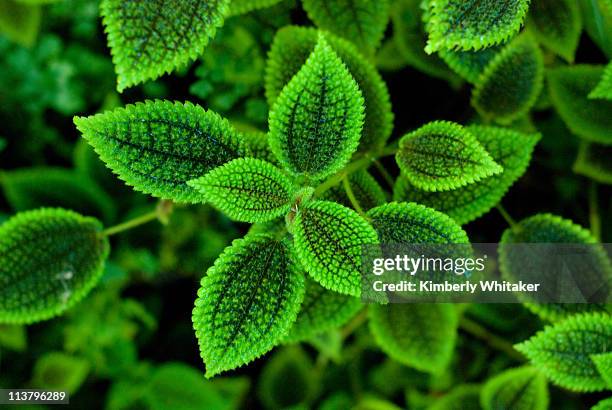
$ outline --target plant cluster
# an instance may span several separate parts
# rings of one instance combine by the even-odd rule
[[[0,6],[0,48],[4,51],[0,95],[33,120],[23,144],[0,138],[0,148],[27,160],[3,171],[1,181],[6,203],[17,213],[0,221],[0,348],[24,350],[25,327],[60,316],[63,348],[37,359],[30,384],[76,392],[90,374],[113,381],[106,403],[107,408],[237,408],[249,387],[245,377],[218,378],[232,371],[247,372],[265,361],[257,387],[260,401],[266,408],[302,407],[395,409],[398,405],[419,409],[547,409],[567,400],[574,409],[591,402],[597,410],[612,408],[612,399],[597,394],[612,389],[612,315],[607,304],[539,304],[528,298],[513,306],[363,303],[362,256],[364,247],[382,244],[467,244],[489,238],[503,243],[575,243],[592,245],[585,277],[612,292],[612,265],[601,243],[610,238],[612,163],[612,65],[594,64],[612,58],[612,1],[600,0],[303,0],[300,5],[288,0],[100,0],[99,10],[113,64],[102,49],[78,44],[95,36],[97,12],[87,8],[93,2],[78,0],[74,18],[62,0],[5,0]],[[157,365],[138,359],[136,338],[153,339],[158,325],[152,306],[124,294],[131,286],[155,281],[162,288],[173,279],[158,272],[195,273],[201,280],[191,319],[208,380],[186,364],[173,362]],[[526,172],[533,158],[553,172],[573,172],[588,183],[589,230],[564,217],[541,210],[516,222],[500,203],[519,179],[534,191],[549,183]],[[390,88],[384,80],[418,73],[443,84],[445,92],[469,94],[469,114],[452,118],[428,118],[405,132],[394,132],[394,126],[418,104],[420,96],[406,88]],[[47,124],[47,113],[72,118],[80,139],[75,148]],[[488,236],[477,222],[497,208],[509,226]],[[175,76],[186,78],[195,59],[201,61],[186,89],[205,102],[196,105],[174,88]],[[515,278],[522,265],[501,247],[497,261],[506,280]],[[52,145],[61,159],[73,154],[74,169],[50,166],[44,151]],[[368,370],[367,383],[355,374],[348,386],[340,381],[363,369],[370,355],[378,355],[380,366]],[[573,202],[580,187],[558,186],[555,195]],[[591,64],[582,63],[581,45],[594,48]],[[2,133],[13,135],[27,128],[15,121]],[[50,29],[35,40],[45,11]],[[565,142],[577,153],[573,167],[568,163]],[[51,34],[54,26],[70,27],[64,38]],[[117,92],[102,83],[112,77],[114,67]],[[314,364],[304,347],[319,352]],[[28,140],[38,129],[44,130],[32,145]],[[15,114],[9,109],[0,109],[3,119]],[[278,348],[269,360],[259,358]],[[596,395],[569,396],[568,391]],[[141,225],[158,220],[162,226]]]

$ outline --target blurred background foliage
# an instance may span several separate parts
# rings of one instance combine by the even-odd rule
[[[379,351],[366,327],[353,325],[321,336],[304,345],[275,349],[268,358],[212,381],[205,381],[190,316],[199,280],[221,251],[234,239],[243,235],[248,226],[234,223],[206,206],[176,207],[167,225],[149,224],[113,239],[113,251],[102,281],[89,297],[61,318],[30,326],[0,326],[0,387],[64,389],[70,391],[73,408],[150,409],[316,408],[327,409],[422,409],[430,407],[444,393],[465,384],[477,384],[515,363],[512,358],[491,348],[473,335],[462,332],[452,365],[443,375],[431,376],[396,363]],[[0,6],[0,223],[14,212],[43,206],[61,206],[101,218],[107,226],[149,212],[155,205],[154,200],[125,186],[101,162],[89,146],[78,138],[71,116],[91,114],[136,101],[158,98],[193,101],[230,118],[239,129],[265,131],[268,111],[263,86],[267,52],[278,28],[291,24],[310,24],[303,11],[292,0],[228,20],[201,58],[180,72],[130,89],[120,96],[115,92],[115,76],[95,0],[49,0],[42,2],[2,0]],[[444,119],[467,123],[475,117],[469,102],[470,88],[439,57],[422,52],[426,40],[417,1],[395,2],[391,22],[375,60],[389,87],[396,117],[395,138],[431,120]],[[516,122],[516,128],[539,131],[544,135],[529,171],[504,199],[504,205],[518,219],[539,212],[554,212],[589,226],[588,179],[571,172],[579,144],[543,96],[534,115]],[[538,319],[519,305],[472,305],[466,315],[509,342],[524,340],[542,326]],[[606,64],[612,54],[611,38],[598,31],[589,12],[584,13],[585,28],[575,61],[583,63]],[[493,212],[465,227],[473,242],[496,242],[505,225],[499,214]],[[591,400],[551,387],[551,409],[582,409],[597,401],[597,394]],[[603,242],[612,242],[612,198],[609,187],[600,187]],[[545,57],[554,63],[557,58],[549,53]],[[395,172],[393,160],[385,164]]]

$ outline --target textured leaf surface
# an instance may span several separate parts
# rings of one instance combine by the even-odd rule
[[[585,270],[581,274],[581,280],[588,284],[601,284],[600,292],[606,292],[609,296],[612,277],[612,267],[604,249],[600,245],[595,245],[597,241],[590,232],[569,220],[549,214],[538,214],[519,222],[514,229],[507,229],[502,236],[499,249],[499,267],[503,277],[507,280],[519,280],[523,271],[523,265],[531,262],[523,260],[524,252],[513,253],[514,248],[510,246],[505,247],[504,244],[528,243],[545,243],[592,244],[592,247],[582,247]],[[528,303],[530,299],[525,299],[526,305],[529,309],[543,318],[551,321],[558,320],[577,312],[598,311],[603,309],[602,305],[585,303],[581,304],[558,303],[538,304]]]
[[[175,69],[184,67],[187,63],[195,59],[202,53],[210,38],[214,36],[217,28],[221,26],[229,9],[230,0],[173,0],[169,1],[155,0],[138,1],[103,0],[100,7],[118,79],[117,86],[119,93],[126,88],[160,76]]]
[[[386,196],[384,191],[375,179],[366,171],[362,170],[351,174],[349,177],[349,182],[352,190],[356,198],[363,210],[368,210],[374,207],[384,204],[386,201]],[[347,207],[353,207],[342,184],[340,184],[331,188],[322,195],[321,199],[337,202]]]
[[[122,179],[139,191],[165,199],[170,199],[181,202],[201,202],[199,191],[187,185],[188,181],[201,177],[209,171],[233,159],[246,155],[246,147],[237,137],[235,131],[228,122],[216,114],[189,103],[184,104],[165,101],[147,101],[90,117],[76,117],[74,121],[81,133],[94,148],[104,162]]]
[[[354,45],[327,32],[326,38],[330,45],[345,64],[358,85],[363,95],[365,104],[365,119],[360,146],[360,150],[368,150],[380,148],[391,135],[393,120],[389,95],[386,85],[377,71],[359,52]],[[281,91],[299,70],[312,52],[316,44],[319,32],[312,28],[289,26],[278,31],[272,45],[266,70],[265,88],[269,105],[273,106]]]
[[[367,0],[303,0],[302,4],[310,19],[320,28],[331,32],[352,42],[367,54],[379,46],[389,19],[390,0],[379,0],[375,1]]]
[[[463,229],[450,217],[436,210],[414,203],[391,203],[370,210],[367,215],[371,218],[371,222],[378,233],[380,242],[393,244],[406,243],[410,244],[419,243],[469,243],[467,235]]]
[[[551,99],[556,109],[570,130],[575,134],[587,140],[608,145],[612,144],[612,101],[604,100],[592,100],[587,97],[597,85],[603,74],[603,68],[599,66],[581,65],[577,65],[569,67],[562,67],[549,70],[547,76]]]
[[[612,158],[612,146],[592,143],[584,141],[580,146],[578,156],[574,165],[574,172],[588,177],[598,182],[605,184],[612,184],[612,163],[609,158]]]
[[[29,5],[13,0],[4,0],[0,2],[0,32],[12,40],[24,46],[30,47],[34,44],[38,35],[42,18],[42,11],[39,5]]]
[[[562,387],[570,390],[587,392],[605,390],[606,383],[599,373],[590,356],[605,353],[610,353],[612,349],[610,342],[612,338],[612,317],[608,314],[591,313],[575,315],[557,324],[547,327],[528,340],[515,346],[515,348],[526,355],[533,364],[544,373],[549,380]]]
[[[503,167],[503,172],[455,190],[440,192],[430,192],[418,189],[409,182],[407,178],[400,176],[397,181],[394,188],[394,200],[401,201],[415,202],[435,209],[447,214],[461,225],[471,222],[486,213],[498,203],[515,181],[523,175],[529,164],[534,147],[540,139],[540,134],[526,134],[511,130],[495,127],[474,125],[467,128],[478,140],[495,161]]]
[[[440,56],[452,70],[471,83],[477,83],[481,75],[490,62],[494,59],[502,47],[497,46],[477,51],[464,51],[442,50],[438,53]]]
[[[481,394],[481,401],[483,410],[511,409],[514,410],[544,410],[548,409],[549,397],[546,379],[543,374],[533,367],[523,367],[505,371],[489,380],[483,387]]]
[[[232,16],[241,14],[245,14],[251,11],[272,6],[284,0],[230,0],[230,6],[229,15]]]
[[[294,227],[294,237],[296,252],[302,265],[311,276],[324,287],[333,291],[354,296],[359,296],[361,292],[361,265],[362,245],[378,244],[377,235],[373,228],[361,217],[354,211],[336,203],[324,201],[315,201],[305,205],[295,214]]]
[[[602,354],[591,355],[591,359],[594,363],[599,373],[606,383],[609,389],[612,389],[612,353],[606,353]]]
[[[107,222],[113,221],[116,211],[115,206],[111,198],[91,180],[68,169],[42,167],[39,168],[16,169],[1,174],[1,182],[6,199],[14,210],[23,211],[43,207],[58,207],[67,208],[83,214],[98,217]]]
[[[363,306],[359,298],[330,291],[322,287],[316,282],[312,280],[306,280],[306,291],[300,312],[294,324],[289,333],[284,339],[285,342],[290,343],[304,341],[328,331],[343,325],[351,319]]]
[[[593,91],[589,94],[589,98],[594,99],[603,99],[612,100],[612,62],[606,66],[603,74],[601,79]]]
[[[321,36],[317,45],[303,67],[283,90],[278,98],[270,115],[270,147],[282,165],[294,174],[303,175],[314,180],[322,179],[341,169],[350,158],[358,146],[364,118],[364,101],[357,85],[342,62],[323,37]]]
[[[429,0],[429,6],[430,14],[427,26],[429,33],[429,39],[426,51],[430,53],[442,49],[477,50],[501,43],[518,33],[527,13],[530,0]]]
[[[268,139],[268,134],[260,131],[254,131],[252,132],[241,132],[239,138],[245,143],[249,150],[251,155],[255,158],[263,160],[273,164],[277,165],[278,161],[270,149]]]
[[[489,176],[501,173],[504,169],[495,162],[471,133],[461,126],[452,122],[436,121],[428,124],[402,137],[396,159],[401,171],[412,184],[421,189],[429,191],[444,191],[458,188],[475,182]]]
[[[439,373],[448,365],[451,359],[457,336],[458,317],[455,308],[449,304],[405,304],[397,303],[385,305],[373,305],[369,306],[370,329],[376,341],[385,353],[395,360],[418,370],[430,373]]]
[[[274,347],[289,330],[296,318],[304,295],[304,278],[293,261],[293,252],[288,244],[266,235],[250,235],[243,239],[235,240],[231,247],[227,248],[203,278],[193,314],[193,322],[208,377],[239,367],[254,360]]]
[[[485,69],[478,80],[472,94],[472,104],[481,115],[488,119],[494,119],[501,123],[509,123],[527,113],[536,102],[542,90],[544,75],[544,63],[542,54],[538,46],[529,35],[522,35],[511,42],[500,51]]]
[[[582,29],[579,5],[575,0],[532,0],[529,13],[531,21],[535,30],[536,37],[540,43],[562,57],[569,62],[573,62]]]
[[[233,219],[245,222],[265,222],[287,214],[290,208],[294,187],[291,182],[279,169],[265,161],[251,158],[239,158],[211,171],[201,178],[191,181],[187,184],[201,191],[203,199],[216,207]]]
[[[0,323],[31,323],[43,320],[59,315],[79,301],[90,291],[102,274],[104,262],[109,252],[108,240],[101,235],[101,224],[92,218],[85,218],[73,212],[59,209],[44,209],[20,213],[0,226]]]
[[[433,405],[429,407],[429,410],[481,410],[480,403],[480,396],[481,386],[477,385],[462,385],[455,388],[441,398],[435,401]]]
[[[313,377],[314,371],[311,360],[304,351],[296,347],[290,347],[279,351],[272,356],[261,373],[257,392],[260,399],[267,409],[293,409],[308,408],[304,403],[311,399],[315,392],[317,380]]]
[[[611,398],[605,399],[599,402],[594,406],[590,409],[593,410],[611,410],[612,408],[612,396]]]

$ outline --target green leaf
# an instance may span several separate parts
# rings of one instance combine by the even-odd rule
[[[585,392],[600,391],[606,389],[606,382],[599,373],[590,356],[605,353],[610,353],[612,349],[610,342],[612,338],[612,318],[609,314],[589,313],[575,315],[559,323],[547,327],[528,340],[516,345],[515,348],[526,355],[533,364],[545,374],[548,379],[558,386],[574,391]]]
[[[315,180],[320,180],[338,171],[345,165],[357,148],[361,134],[364,117],[364,100],[355,81],[340,59],[321,35],[314,50],[302,68],[281,92],[270,114],[270,148],[282,165],[291,173]]]
[[[427,26],[429,34],[429,39],[426,51],[430,53],[443,49],[452,50],[477,50],[489,47],[504,42],[519,32],[528,10],[529,0],[428,0],[429,14]]]
[[[298,409],[300,404],[305,404],[311,400],[316,392],[317,380],[313,378],[314,369],[311,360],[305,352],[297,347],[289,347],[282,350],[272,356],[259,376],[258,395],[265,408],[270,409]]]
[[[201,202],[201,196],[197,190],[187,185],[188,181],[202,176],[211,170],[233,159],[247,155],[247,149],[230,124],[215,113],[189,103],[172,103],[168,101],[149,101],[89,117],[75,117],[74,122],[79,130],[104,161],[119,177],[137,190],[160,198],[192,203]]]
[[[612,100],[612,62],[606,66],[606,67],[600,81],[597,85],[591,92],[588,97],[591,99],[603,99]]]
[[[265,161],[251,158],[239,158],[212,170],[203,177],[188,182],[188,185],[199,190],[204,201],[209,202],[234,220],[245,222],[266,222],[287,214],[290,210],[292,198],[295,188],[289,179],[279,169]]]
[[[370,53],[379,46],[389,19],[390,0],[379,0],[375,1],[365,0],[303,0],[302,4],[310,19],[320,28],[331,32],[352,42],[366,54]]]
[[[460,385],[452,390],[441,398],[435,401],[434,404],[427,410],[481,410],[480,403],[480,396],[481,386],[477,385]]]
[[[457,338],[458,318],[457,312],[452,304],[430,304],[394,303],[385,305],[373,305],[369,306],[370,329],[377,343],[388,356],[401,363],[427,373],[440,373],[449,365]]]
[[[324,201],[314,201],[306,204],[299,208],[293,220],[293,230],[296,252],[301,264],[312,277],[326,289],[358,297],[361,293],[361,266],[362,246],[378,244],[378,240],[376,232],[367,222],[354,211],[336,203]]]
[[[193,315],[193,321],[203,360],[206,365],[206,376],[211,377],[224,371],[234,369],[250,362],[273,348],[290,329],[297,316],[304,293],[304,278],[295,263],[294,253],[289,244],[267,235],[250,235],[242,239],[236,240],[221,255],[202,280]]]
[[[154,0],[143,2],[127,2],[120,0],[102,0],[100,7],[117,77],[117,88],[120,93],[126,88],[161,76],[178,68],[182,68],[202,54],[209,41],[215,34],[217,29],[223,25],[225,16],[229,10],[230,0],[173,0],[169,2]]]
[[[367,61],[352,44],[327,32],[326,38],[330,45],[344,63],[361,90],[365,103],[365,117],[360,145],[360,150],[364,151],[375,150],[382,147],[391,134],[393,126],[393,117],[388,90],[380,75],[372,64]],[[316,29],[304,27],[288,26],[278,31],[272,45],[266,70],[265,88],[269,105],[273,106],[281,91],[301,68],[315,47],[319,33]]]
[[[592,354],[591,358],[595,365],[599,373],[606,383],[609,389],[612,389],[612,353],[606,353],[593,355]]]
[[[587,97],[591,91],[595,88],[602,77],[604,70],[602,66],[580,65],[561,67],[549,70],[547,78],[552,102],[561,117],[571,131],[580,137],[590,141],[608,145],[612,144],[612,134],[610,130],[612,126],[612,101],[604,100],[592,100]]]
[[[502,49],[487,66],[479,78],[473,91],[471,103],[482,116],[487,119],[494,119],[498,122],[507,124],[526,114],[535,104],[543,88],[544,72],[544,64],[542,52],[531,36],[525,34],[518,37]]]
[[[240,140],[244,141],[250,152],[253,157],[259,159],[266,161],[277,166],[278,162],[277,159],[271,151],[269,145],[269,138],[268,134],[260,131],[243,132],[240,133]]]
[[[361,310],[362,304],[359,298],[341,294],[327,290],[314,281],[308,279],[306,282],[306,291],[300,312],[295,322],[288,335],[284,338],[284,342],[291,343],[305,341],[326,332],[339,327],[346,323]]]
[[[467,81],[473,84],[477,83],[481,75],[489,64],[497,55],[502,47],[497,46],[477,51],[466,51],[440,50],[438,54],[446,63],[451,69]]]
[[[579,4],[574,0],[532,0],[529,14],[537,40],[543,45],[569,62],[573,62],[576,50],[579,42],[582,27]]]
[[[607,8],[600,0],[578,0],[580,7],[584,27],[589,36],[604,53],[608,58],[612,58],[612,29],[612,9]]]
[[[0,348],[20,352],[24,352],[27,347],[27,338],[26,327],[22,325],[0,325]]]
[[[612,410],[612,397],[607,399],[602,400],[590,409],[592,410]]]
[[[6,198],[11,207],[18,212],[43,207],[58,207],[67,208],[83,214],[98,217],[107,222],[112,222],[116,214],[116,207],[111,198],[93,181],[68,169],[46,167],[17,169],[2,173],[0,181]]]
[[[248,13],[255,10],[270,7],[284,0],[230,0],[230,8],[228,16],[233,16]]]
[[[596,144],[584,141],[580,145],[577,159],[573,168],[574,172],[588,177],[602,184],[612,184],[612,164],[609,159],[612,158],[612,146]]]
[[[372,224],[378,233],[381,243],[395,244],[404,243],[412,244],[417,243],[469,243],[467,235],[463,229],[450,217],[436,210],[414,203],[398,203],[394,202],[370,210],[367,214],[371,219]]]
[[[386,203],[386,195],[382,188],[375,179],[365,169],[351,174],[348,178],[351,188],[356,198],[364,211]],[[344,188],[341,184],[335,186],[323,193],[320,199],[336,202],[347,207],[353,207]]]
[[[418,189],[411,184],[406,177],[399,176],[394,188],[394,200],[419,203],[447,214],[461,225],[473,221],[491,210],[503,197],[514,182],[522,176],[528,167],[534,147],[542,137],[538,134],[525,134],[512,130],[496,127],[474,125],[467,128],[478,140],[495,161],[503,167],[503,172],[466,186],[455,190],[440,192],[430,192]]]
[[[0,225],[0,323],[31,323],[47,319],[59,315],[82,299],[95,285],[102,274],[105,260],[109,252],[108,240],[101,235],[102,224],[92,218],[87,218],[70,211],[58,209],[43,209],[20,213]]]
[[[33,46],[39,33],[42,17],[42,11],[40,5],[29,5],[13,0],[2,0],[0,3],[0,33],[6,36],[13,41],[21,45],[28,47]]]
[[[612,277],[612,265],[604,250],[590,232],[569,220],[550,214],[538,214],[521,221],[513,228],[509,228],[504,232],[500,241],[499,254],[499,268],[505,280],[520,280],[523,269],[525,251],[514,255],[512,246],[502,246],[506,244],[541,243],[547,244],[556,243],[581,244],[589,244],[593,246],[581,248],[584,253],[584,266],[589,266],[581,274],[585,283],[608,285]],[[600,304],[586,303],[579,304],[559,303],[533,304],[531,299],[520,293],[519,298],[525,303],[526,307],[546,320],[553,321],[559,320],[577,312],[600,311],[605,308]],[[602,287],[601,291],[611,292],[609,288]]]
[[[513,409],[511,410],[544,410],[548,409],[549,397],[546,379],[536,368],[530,366],[507,370],[486,382],[482,389],[481,396],[481,402],[483,410]]]
[[[412,184],[421,189],[429,191],[444,191],[458,188],[473,183],[490,176],[501,173],[503,169],[490,156],[472,134],[460,125],[444,121],[437,121],[428,124],[402,137],[396,159],[401,171]]]
[[[71,394],[74,394],[84,382],[89,372],[90,365],[86,360],[66,354],[62,352],[50,352],[41,357],[37,361],[35,365],[32,380],[33,388],[42,389],[66,391]]]
[[[422,19],[423,15],[423,11],[421,7],[421,0],[400,0],[394,2],[392,7],[391,14],[393,25],[393,37],[391,40],[394,47],[393,52],[389,57],[401,62],[403,60],[409,65],[428,75],[448,81],[454,87],[459,85],[460,79],[456,77],[452,71],[441,61],[438,55],[432,54],[427,54],[424,50],[427,40],[427,36]]]

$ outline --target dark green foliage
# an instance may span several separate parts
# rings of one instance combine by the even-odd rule
[[[369,306],[370,329],[379,345],[385,353],[395,360],[406,365],[425,372],[434,373],[440,373],[450,362],[457,337],[458,315],[453,305],[447,304],[398,304],[394,303],[386,305],[373,305]]]
[[[0,4],[0,32],[8,37],[12,40],[26,46],[32,46],[34,43],[38,34],[42,18],[42,14],[40,6],[35,4],[26,4],[17,0],[3,0]]]
[[[69,392],[70,394],[74,394],[85,380],[89,371],[89,364],[86,360],[68,355],[61,352],[50,352],[43,356],[37,361],[34,369],[32,378],[34,384],[40,388],[51,390],[60,390]]]
[[[315,381],[312,374],[313,367],[309,357],[300,348],[285,348],[274,355],[270,360],[264,369],[259,380],[258,390],[258,394],[265,407],[271,410],[285,408],[293,408],[309,401],[315,391]]]
[[[20,213],[0,226],[0,323],[31,323],[47,319],[62,313],[82,299],[95,285],[101,276],[104,262],[109,252],[108,240],[102,236],[100,223],[92,218],[86,218],[72,212],[59,209],[44,209]]]
[[[264,222],[272,220],[288,213],[295,188],[287,177],[276,167],[264,161],[250,158],[240,158],[214,169],[201,178],[187,182],[189,185],[199,190],[204,201],[211,203],[233,219],[246,222]]]
[[[576,173],[586,176],[594,180],[604,184],[612,184],[612,166],[610,159],[612,156],[612,146],[593,143],[583,141],[580,146],[578,156],[573,168]]]
[[[478,79],[472,95],[472,104],[485,119],[492,119],[503,124],[507,124],[523,116],[532,108],[540,94],[543,86],[544,72],[544,63],[541,51],[529,35],[521,35],[504,47],[491,61],[486,67]]]
[[[282,0],[230,0],[230,6],[229,15],[235,15],[244,14],[257,9],[269,7],[281,2]]]
[[[393,123],[393,116],[387,88],[381,77],[375,69],[359,52],[352,44],[331,34],[326,34],[326,38],[330,45],[345,65],[356,82],[363,96],[365,105],[365,116],[360,144],[360,150],[375,150],[382,147],[391,134]],[[288,26],[278,31],[271,48],[266,72],[265,88],[269,105],[273,106],[280,93],[306,61],[316,45],[319,31],[305,27]]]
[[[417,243],[469,243],[467,235],[456,222],[446,215],[440,212],[415,203],[399,203],[395,202],[372,209],[368,213],[374,227],[378,233],[380,242],[389,244],[400,243],[412,244]]]
[[[477,51],[464,51],[440,50],[439,55],[451,69],[467,81],[474,84],[478,82],[481,75],[490,62],[496,57],[500,50],[501,46],[492,47]]]
[[[364,118],[363,108],[364,102],[358,87],[343,63],[321,35],[316,47],[304,65],[283,90],[279,96],[270,114],[270,134],[269,141],[271,149],[281,164],[292,173],[314,181],[322,179],[334,173],[343,167],[355,151],[359,142]]]
[[[427,0],[426,4],[429,9],[428,23],[429,39],[426,51],[430,53],[443,49],[477,50],[501,43],[518,33],[527,13],[529,5],[529,0]]]
[[[487,410],[507,409],[520,410],[544,410],[548,409],[549,398],[545,376],[535,368],[531,367],[522,367],[508,370],[490,379],[482,388],[481,397],[482,409]]]
[[[240,141],[231,125],[216,114],[189,103],[184,104],[165,101],[147,101],[90,117],[76,117],[74,121],[79,130],[104,161],[119,177],[138,190],[161,198],[184,202],[201,202],[201,196],[196,189],[187,185],[188,181],[203,176],[206,172],[231,160],[245,155],[247,151],[244,143]]]
[[[589,98],[594,99],[603,99],[612,100],[612,62],[606,66],[606,67],[600,81],[597,85],[595,89],[589,94]]]
[[[394,200],[399,201],[411,201],[431,207],[447,214],[457,221],[461,225],[468,223],[488,212],[498,203],[515,181],[523,175],[529,164],[534,147],[540,139],[540,134],[526,134],[503,128],[476,125],[467,128],[478,140],[495,161],[503,167],[503,172],[455,190],[440,192],[428,192],[415,187],[403,176],[398,179],[394,188]]]
[[[430,123],[402,137],[396,159],[404,176],[415,186],[426,191],[446,191],[458,188],[473,183],[490,176],[501,173],[504,169],[495,162],[471,133],[459,125],[449,122],[438,121]]]
[[[608,314],[591,313],[575,315],[557,324],[547,327],[528,340],[515,346],[520,351],[525,354],[534,365],[543,372],[550,381],[562,387],[575,391],[598,391],[606,389],[607,385],[591,357],[599,354],[611,352],[610,340],[612,340],[612,317]]]
[[[91,180],[69,169],[53,168],[27,168],[2,173],[0,179],[3,190],[8,202],[15,211],[23,211],[38,208],[44,206],[50,206],[67,208],[83,214],[97,217],[107,222],[113,221],[116,211],[116,207],[111,198]]]
[[[269,134],[258,131],[242,131],[239,138],[246,144],[251,155],[255,158],[263,160],[273,164],[277,165],[278,161],[270,149],[268,140]]]
[[[101,11],[108,36],[108,44],[111,49],[118,79],[117,88],[120,93],[126,88],[160,76],[177,68],[181,68],[202,53],[209,40],[223,23],[224,17],[229,11],[230,0],[208,0],[204,2],[196,0],[181,0],[168,3],[159,0],[149,1],[138,1],[102,0]]]
[[[570,130],[578,136],[590,141],[605,144],[612,144],[612,134],[610,130],[612,126],[612,101],[604,100],[591,100],[588,96],[601,79],[604,71],[602,67],[586,65],[577,65],[569,67],[562,67],[549,70],[547,77],[551,99],[556,109]]]
[[[331,32],[352,42],[366,54],[377,48],[383,36],[389,17],[390,0],[380,0],[376,1],[364,0],[303,0],[303,6],[311,20],[320,28]]]
[[[336,203],[324,201],[314,201],[306,204],[298,209],[293,221],[293,230],[296,252],[301,264],[311,276],[324,287],[330,290],[353,296],[359,296],[361,292],[361,264],[362,246],[378,244],[377,234],[367,221],[352,210]]]
[[[304,293],[304,277],[294,262],[293,252],[289,244],[266,235],[253,235],[233,242],[232,246],[226,249],[203,278],[193,314],[193,321],[203,358],[206,365],[206,376],[211,377],[217,374],[246,364],[270,350],[289,330],[297,316]]]
[[[377,206],[384,204],[386,200],[385,192],[375,179],[366,171],[360,171],[352,174],[348,177],[349,183],[354,194],[362,209],[366,211]],[[330,189],[323,194],[321,198],[330,201],[336,202],[348,207],[352,206],[344,188],[340,185]]]
[[[441,398],[435,401],[433,405],[428,410],[480,410],[480,396],[481,386],[475,385],[462,385],[455,388]]]
[[[356,297],[345,295],[327,290],[313,280],[310,279],[306,281],[306,291],[300,312],[293,326],[283,341],[290,343],[304,341],[336,328],[343,325],[353,317],[363,306],[360,300]]]
[[[597,240],[592,236],[590,232],[568,220],[549,214],[539,214],[521,221],[517,226],[507,229],[501,238],[499,250],[500,256],[499,267],[505,280],[517,281],[521,277],[522,267],[525,263],[529,264],[530,260],[524,261],[524,251],[517,254],[511,244],[532,243],[541,243],[596,244]],[[581,272],[581,276],[586,283],[602,285],[600,291],[605,295],[609,295],[612,276],[612,265],[602,246],[594,245],[583,249],[584,270]],[[561,319],[578,312],[603,310],[605,306],[590,303],[576,304],[563,304],[559,303],[533,304],[526,295],[520,295],[528,308],[543,318],[552,321]]]
[[[530,7],[530,18],[534,28],[537,39],[543,45],[562,57],[569,62],[573,62],[582,29],[580,11],[578,3],[573,0],[532,0]]]

